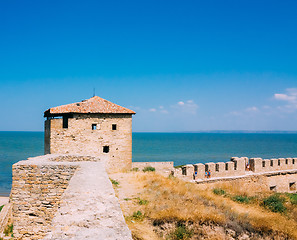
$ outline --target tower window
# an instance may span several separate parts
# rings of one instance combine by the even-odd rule
[[[270,186],[269,189],[270,187],[270,191],[276,191],[276,184],[275,186]]]
[[[63,117],[63,128],[68,128],[68,117],[64,116]]]
[[[97,128],[97,124],[92,124],[92,130],[96,130]]]
[[[109,153],[109,146],[103,146],[103,152],[105,153]]]
[[[290,182],[289,185],[289,190],[292,191],[296,191],[296,182]]]
[[[112,124],[112,130],[117,130],[117,124]]]

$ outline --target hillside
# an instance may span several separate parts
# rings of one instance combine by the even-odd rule
[[[173,177],[165,177],[153,172],[130,172],[110,175],[124,214],[127,223],[135,240],[172,239],[281,239],[297,239],[297,194],[278,194],[270,192],[255,192],[252,187],[249,189],[241,189],[236,182],[225,184],[219,183],[214,186],[210,187],[185,182]]]

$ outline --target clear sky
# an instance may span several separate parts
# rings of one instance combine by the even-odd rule
[[[132,109],[137,112],[133,120],[133,131],[162,131],[235,130],[297,130],[297,1],[252,0],[182,1],[166,0],[132,1],[39,1],[0,1],[0,99],[1,103],[0,124],[0,131],[20,130],[29,131],[43,131],[43,112],[51,107],[83,100],[92,97],[95,86],[97,95],[118,104]]]

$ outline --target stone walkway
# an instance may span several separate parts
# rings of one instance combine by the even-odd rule
[[[114,190],[102,163],[100,162],[79,162],[80,168],[71,179],[68,187],[62,197],[62,203],[52,222],[53,230],[44,239],[74,239],[121,240],[132,240],[131,233],[126,224],[117,198],[115,196]]]

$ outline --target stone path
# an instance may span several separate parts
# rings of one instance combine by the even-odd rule
[[[53,230],[44,239],[82,239],[115,240],[132,240],[131,233],[126,224],[117,198],[115,196],[114,190],[102,163],[100,162],[80,162],[80,168],[71,179],[68,187],[62,197],[62,203],[52,222]]]

